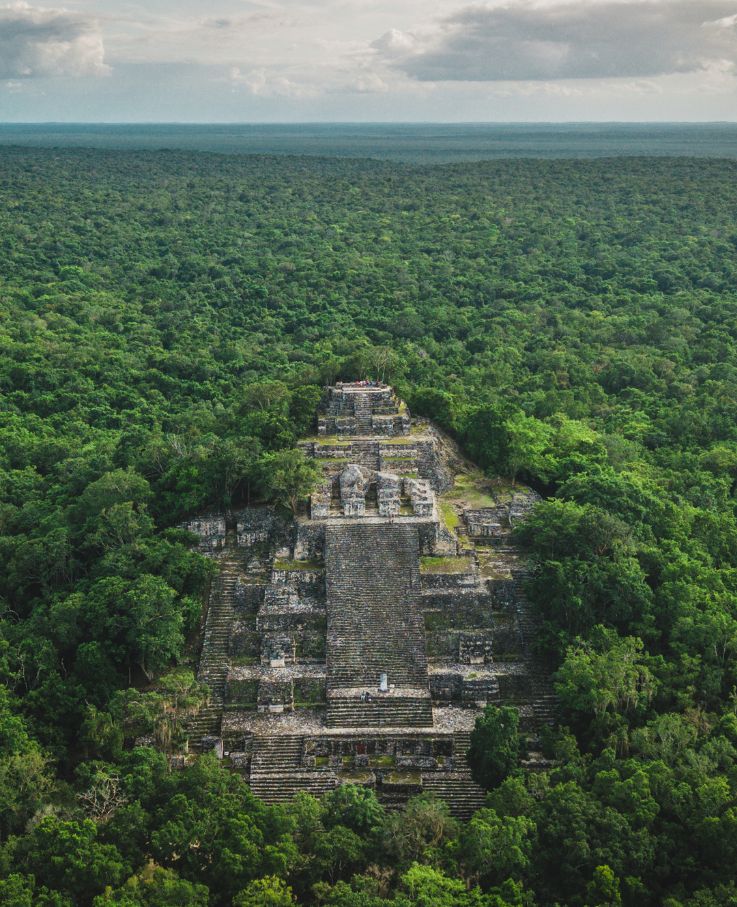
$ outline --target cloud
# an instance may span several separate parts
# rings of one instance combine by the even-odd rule
[[[22,2],[0,7],[0,79],[22,79],[50,76],[106,75],[110,69],[105,65],[103,41],[96,18],[59,9],[39,9]]]
[[[276,97],[289,98],[309,98],[317,96],[319,92],[313,85],[298,83],[286,77],[268,72],[262,68],[244,72],[238,67],[232,67],[230,71],[230,80],[233,86],[244,86],[253,96],[272,98]]]
[[[389,31],[371,45],[380,58],[414,78],[423,81],[542,81],[563,79],[636,78],[710,70],[717,66],[734,68],[737,61],[737,0],[636,0],[594,3],[578,1],[543,6],[530,2],[495,7],[469,6],[438,22],[434,30],[418,35]]]

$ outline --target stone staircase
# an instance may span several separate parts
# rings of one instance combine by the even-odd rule
[[[533,712],[538,731],[543,725],[554,726],[558,719],[558,699],[555,693],[550,675],[532,667],[530,674],[533,686],[532,699]]]
[[[332,698],[328,700],[326,723],[329,727],[390,727],[394,728],[411,727],[431,727],[433,722],[432,703],[429,695],[412,697],[394,696],[383,698],[378,692],[370,701],[366,702],[352,698]]]
[[[453,771],[424,773],[422,777],[424,792],[430,793],[447,803],[453,816],[460,819],[468,819],[473,813],[484,805],[486,793],[472,778],[466,757],[466,753],[470,745],[470,732],[457,732],[453,735],[454,741]]]
[[[483,806],[485,801],[485,792],[466,773],[448,772],[435,772],[422,775],[423,792],[428,793],[447,803],[451,813],[454,817],[466,820],[477,810]]]
[[[370,435],[372,432],[372,423],[371,419],[373,409],[371,399],[368,394],[355,394],[354,399],[354,412],[357,432],[361,435]]]
[[[392,725],[432,723],[429,694],[424,625],[420,604],[419,541],[416,526],[358,523],[354,525],[327,526],[326,533],[327,644],[328,726],[373,726],[388,720]],[[381,673],[386,673],[391,693],[383,699],[377,691]],[[331,697],[330,692],[349,691],[341,698]],[[362,691],[373,697],[371,702],[361,701]],[[416,713],[412,719],[412,701],[416,702]],[[397,706],[388,705],[394,699]]]
[[[220,722],[224,700],[229,663],[229,644],[236,602],[237,587],[243,566],[241,556],[227,548],[219,557],[219,573],[213,584],[210,595],[197,680],[208,687],[210,692],[208,704],[193,717],[188,726],[190,747],[194,752],[203,749],[203,738],[220,736]]]
[[[514,579],[517,626],[522,640],[522,644],[529,666],[529,674],[532,684],[531,703],[534,723],[538,731],[544,725],[552,726],[556,723],[558,715],[558,702],[550,675],[539,668],[532,657],[532,644],[539,634],[540,620],[533,612],[524,592],[524,585],[529,573],[526,569],[515,570]]]
[[[329,770],[306,770],[301,766],[304,747],[304,737],[299,735],[254,736],[251,763],[249,784],[253,793],[267,803],[278,803],[288,801],[301,791],[313,794],[318,797],[327,791],[336,788],[337,776]]]
[[[253,738],[251,762],[251,775],[277,772],[289,772],[301,769],[304,746],[304,737],[300,735],[274,735],[272,736],[257,736]]]

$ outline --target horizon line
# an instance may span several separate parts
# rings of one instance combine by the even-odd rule
[[[157,120],[78,120],[0,121],[0,127],[19,126],[23,127],[36,126],[97,126],[101,127],[126,126],[346,126],[562,126],[710,126],[737,126],[737,120],[723,120],[509,120],[468,120],[460,121],[438,120],[282,120],[237,121]]]

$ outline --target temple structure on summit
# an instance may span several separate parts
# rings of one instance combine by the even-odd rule
[[[533,664],[528,646],[535,627],[521,589],[525,568],[509,539],[512,519],[521,520],[537,498],[529,489],[490,483],[429,422],[414,419],[390,387],[371,381],[327,387],[316,421],[316,435],[302,442],[303,451],[321,466],[321,478],[303,513],[291,521],[270,508],[248,508],[229,520],[206,514],[190,526],[201,535],[201,549],[220,561],[220,574],[210,597],[199,676],[211,689],[211,701],[191,726],[191,746],[196,749],[214,748],[247,776],[255,793],[272,802],[305,790],[318,794],[344,782],[371,785],[386,804],[397,803],[423,790],[447,800],[455,814],[466,816],[483,802],[483,793],[473,782],[464,756],[475,717],[487,702],[517,704],[533,750],[540,725],[550,719],[554,703],[547,681]]]
[[[344,383],[328,388],[322,409],[318,416],[318,436],[339,435],[373,437],[385,437],[409,435],[411,420],[406,405],[398,401],[391,387],[379,382],[362,381],[353,383]]]

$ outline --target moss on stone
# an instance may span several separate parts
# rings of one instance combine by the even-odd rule
[[[322,563],[318,561],[296,560],[274,560],[274,569],[284,571],[314,571],[322,569]]]
[[[431,557],[422,557],[420,561],[420,568],[421,572],[431,574],[463,574],[472,571],[472,563],[469,557]]]

